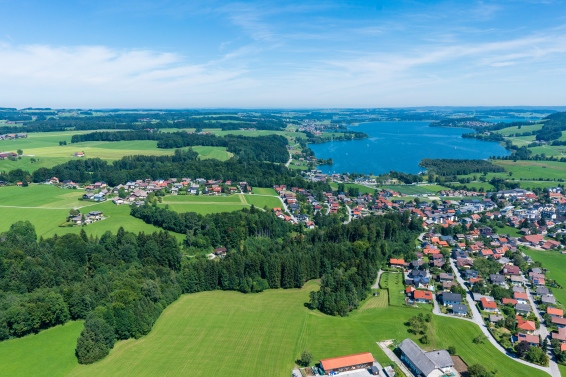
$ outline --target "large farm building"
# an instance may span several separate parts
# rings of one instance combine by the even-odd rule
[[[364,352],[366,353],[361,353],[331,358],[320,360],[320,365],[327,375],[333,372],[339,373],[347,371],[360,369],[371,368],[375,360],[372,354],[368,352]]]

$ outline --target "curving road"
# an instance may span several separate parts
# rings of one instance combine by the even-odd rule
[[[452,258],[448,258],[454,273],[454,275],[462,288],[466,290],[466,299],[472,311],[473,319],[472,321],[477,324],[482,332],[487,338],[499,351],[515,361],[543,371],[554,377],[560,377],[561,375],[555,362],[551,358],[550,363],[550,367],[543,367],[518,358],[515,355],[508,352],[499,344],[491,334],[486,326],[478,309],[473,299],[457,269]]]

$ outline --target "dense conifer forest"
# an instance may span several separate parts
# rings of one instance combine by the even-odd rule
[[[253,208],[234,213],[202,216],[193,213],[174,216],[167,209],[146,206],[132,209],[132,213],[148,222],[152,220],[166,227],[184,231],[187,236],[184,246],[204,251],[220,246],[227,247],[227,255],[222,258],[187,257],[174,238],[166,232],[132,234],[120,228],[116,234],[106,233],[100,238],[87,237],[85,232],[38,240],[30,222],[18,222],[0,237],[0,340],[23,336],[75,319],[86,319],[85,327],[77,343],[76,354],[80,363],[91,363],[107,355],[116,340],[140,337],[148,333],[164,308],[183,294],[209,290],[236,290],[246,293],[259,292],[269,288],[300,288],[307,280],[322,278],[321,290],[311,294],[310,306],[332,315],[346,315],[366,297],[381,265],[391,256],[410,258],[414,255],[414,241],[421,229],[421,223],[407,213],[365,218],[344,225],[334,216],[322,227],[308,231],[277,219],[273,214]]]

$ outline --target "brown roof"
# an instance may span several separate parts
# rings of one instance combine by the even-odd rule
[[[331,358],[320,360],[320,363],[325,371],[328,371],[340,368],[356,365],[368,363],[373,363],[374,359],[372,353],[367,352],[356,354]]]

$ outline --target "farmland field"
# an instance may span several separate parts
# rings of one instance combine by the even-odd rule
[[[188,195],[168,196],[164,197],[162,205],[168,205],[171,210],[178,212],[195,212],[201,214],[209,214],[223,212],[228,212],[240,210],[244,208],[248,208],[253,204],[255,207],[262,208],[266,206],[270,209],[276,207],[281,207],[281,201],[276,197],[236,194],[227,196],[196,196]]]
[[[287,377],[294,363],[303,350],[309,350],[316,359],[369,351],[385,366],[391,363],[376,344],[379,340],[414,338],[403,324],[411,317],[429,310],[383,305],[383,296],[368,299],[362,308],[346,317],[331,317],[305,307],[310,290],[317,289],[316,282],[309,282],[302,289],[270,290],[257,294],[245,294],[227,291],[205,292],[183,296],[164,311],[149,334],[145,337],[118,342],[107,358],[91,365],[81,365],[68,361],[63,369],[56,361],[74,359],[73,350],[80,327],[75,330],[74,336],[65,339],[57,333],[66,327],[59,327],[43,333],[52,337],[49,346],[63,355],[36,359],[34,368],[48,372],[52,376],[154,376],[158,375],[177,376],[276,376]],[[498,370],[497,376],[544,376],[544,373],[515,362],[496,351],[490,343],[478,345],[471,340],[481,332],[475,324],[457,319],[433,316],[429,333],[430,344],[422,347],[429,349],[445,348],[452,345],[468,365],[479,363]],[[8,364],[4,362],[2,370],[22,370],[24,376],[26,369],[17,369],[29,350],[21,344],[26,338],[6,342],[2,353],[11,352]]]
[[[170,155],[174,153],[174,149],[157,149],[157,141],[147,140],[141,140],[110,142],[96,141],[71,144],[72,135],[85,133],[88,131],[66,131],[64,132],[42,133],[30,133],[27,138],[12,140],[0,140],[0,151],[10,151],[14,152],[18,149],[23,150],[24,156],[16,161],[4,160],[0,161],[0,171],[7,171],[20,168],[31,172],[41,167],[51,167],[65,162],[74,158],[73,154],[78,151],[84,151],[86,158],[99,158],[109,160],[114,160],[131,155]],[[201,159],[208,159],[213,158],[224,161],[232,156],[224,147],[196,146],[192,149],[198,153]],[[68,145],[59,145],[59,141],[66,141]],[[31,162],[32,157],[37,162]]]
[[[37,236],[49,237],[55,234],[79,233],[82,228],[89,234],[100,236],[107,231],[115,232],[122,225],[125,230],[137,233],[142,231],[150,233],[161,229],[130,216],[130,208],[126,205],[116,206],[110,201],[99,203],[81,201],[77,200],[83,195],[84,191],[63,189],[47,185],[31,185],[27,187],[18,187],[14,186],[0,187],[0,208],[2,215],[0,219],[0,232],[5,231],[15,222],[29,220],[35,227]],[[81,212],[102,211],[107,219],[89,225],[85,227],[59,227],[65,222],[69,209],[80,208]],[[184,235],[174,234],[179,241],[184,240]]]
[[[34,335],[29,335],[23,338],[0,342],[0,352],[2,363],[0,370],[0,376],[35,376],[39,377],[64,376],[68,374],[72,369],[78,365],[74,352],[76,341],[83,327],[82,321],[74,321],[46,330]]]
[[[536,180],[540,178],[544,178],[557,179],[566,177],[566,163],[553,161],[517,161],[515,162],[511,160],[494,160],[493,162],[498,165],[503,167],[508,171],[512,173],[512,178],[517,179],[521,178],[526,179],[532,179]],[[508,174],[506,178],[509,178]]]
[[[537,131],[541,129],[542,128],[542,124],[535,124],[533,125],[524,125],[520,128],[516,126],[514,127],[509,127],[496,131],[496,133],[498,133],[502,135],[507,136],[511,134],[530,132]]]
[[[373,194],[375,192],[375,188],[373,188],[362,185],[350,183],[345,183],[344,186],[347,191],[350,188],[358,188],[360,193],[365,194],[369,194],[369,193]],[[338,188],[338,184],[334,182],[331,182],[330,185],[333,190],[337,190]]]

